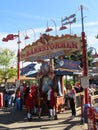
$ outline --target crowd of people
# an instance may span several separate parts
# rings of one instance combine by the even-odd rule
[[[11,92],[8,90],[4,91],[3,97],[4,101],[4,104],[5,108],[8,108],[9,106],[17,108],[15,109],[18,110],[22,110],[23,107],[25,107],[27,114],[27,119],[30,121],[32,119],[32,115],[36,115],[40,118],[43,114],[48,115],[49,119],[57,119],[57,115],[56,111],[57,107],[57,99],[58,93],[56,89],[55,91],[53,84],[48,84],[47,92],[44,93],[42,90],[42,88],[36,83],[31,84],[28,82],[24,83],[20,83],[20,85],[17,89],[13,89],[13,93],[9,93]],[[81,84],[68,84],[66,90],[65,88],[65,92],[63,96],[65,105],[71,110],[72,118],[75,118],[76,116],[76,106],[77,102],[76,97],[76,93],[84,91],[83,90],[83,88],[79,85]],[[89,89],[89,96],[92,96],[94,92],[92,89],[91,85],[90,84],[88,91]],[[15,85],[14,88],[16,88]]]
[[[27,115],[27,119],[30,120],[31,120],[32,116],[32,114],[34,114],[38,115],[39,119],[42,113],[42,109],[44,109],[43,104],[46,108],[45,107],[45,112],[47,109],[47,112],[46,112],[50,119],[56,119],[55,104],[56,106],[56,93],[53,89],[53,87],[50,83],[48,86],[48,90],[47,92],[43,94],[42,90],[41,89],[38,85],[38,84],[33,83],[31,86],[29,82],[24,83],[26,84],[21,83],[19,87],[14,91],[12,95],[10,95],[8,90],[6,91],[4,91],[4,104],[5,108],[10,107],[8,106],[16,107],[16,110],[22,110],[23,107],[27,108],[26,109]]]
[[[49,119],[57,119],[56,107],[57,99],[57,93],[54,89],[53,85],[51,84],[48,85],[48,89],[46,93],[43,93],[41,89],[38,85],[38,84],[33,83],[32,85],[28,82],[24,83],[26,84],[21,83],[20,85],[9,98],[9,94],[8,91],[5,91],[4,94],[4,104],[6,109],[9,105],[15,107],[16,107],[17,110],[22,110],[23,107],[27,108],[26,109],[27,115],[27,119],[30,120],[32,119],[32,116],[33,114],[38,116],[40,119],[41,115],[42,114],[46,113],[49,117]],[[73,85],[69,84],[68,87],[68,88],[65,92],[65,94],[64,99],[66,103],[66,98],[67,100],[67,104],[72,113],[72,118],[76,117],[76,93],[77,93],[74,83]]]

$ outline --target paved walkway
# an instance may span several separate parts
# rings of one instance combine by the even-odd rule
[[[0,130],[87,130],[87,125],[85,124],[86,125],[81,125],[81,123],[80,110],[77,111],[77,115],[76,119],[71,119],[71,112],[70,110],[66,110],[65,112],[58,114],[58,120],[49,120],[47,116],[42,116],[39,120],[38,117],[34,116],[32,117],[32,121],[28,121],[26,117],[26,111],[25,109],[18,111],[12,108],[6,108],[8,109],[3,108],[1,109],[0,110]]]

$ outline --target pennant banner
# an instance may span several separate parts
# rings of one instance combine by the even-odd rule
[[[36,69],[34,68],[36,64],[32,63],[34,64],[30,64],[23,68],[21,68],[21,75],[25,75],[27,73],[31,71],[34,71]]]

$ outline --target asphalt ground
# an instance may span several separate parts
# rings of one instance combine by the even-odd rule
[[[71,116],[71,110],[65,110],[64,112],[57,114],[58,120],[51,120],[47,117],[49,116],[43,116],[39,119],[37,116],[33,115],[32,116],[32,120],[30,121],[28,121],[26,115],[26,111],[24,107],[22,110],[17,110],[14,108],[8,107],[10,108],[4,109],[6,108],[1,108],[0,111],[0,130],[87,130],[87,124],[81,124],[81,113],[80,108],[78,111],[77,109],[77,114],[76,118],[72,119]]]

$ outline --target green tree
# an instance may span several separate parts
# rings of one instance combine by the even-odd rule
[[[76,52],[71,54],[69,57],[70,60],[79,61],[80,61],[80,65],[82,68],[82,51],[78,51]],[[91,67],[93,65],[91,64],[93,60],[92,55],[93,50],[92,49],[88,49],[87,52],[87,61],[88,67]]]
[[[7,48],[5,49],[0,48],[0,79],[2,80],[6,80],[12,78],[17,75],[17,69],[12,67],[12,64],[13,62],[16,63],[16,59],[14,51],[11,50]]]
[[[94,37],[96,37],[97,40],[98,38],[98,34]]]

